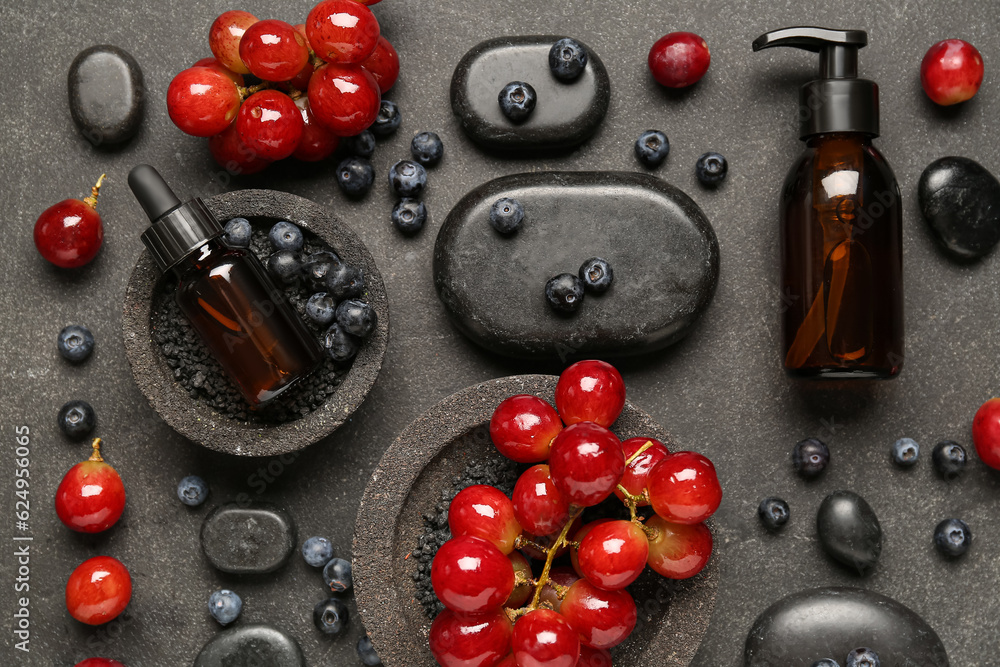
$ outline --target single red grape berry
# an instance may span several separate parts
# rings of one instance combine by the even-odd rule
[[[305,25],[309,42],[316,55],[327,62],[345,64],[359,64],[371,55],[375,49],[380,35],[379,23],[372,12],[364,5],[353,0],[323,0],[310,11]]]
[[[312,113],[308,103],[308,98],[304,96],[295,100],[295,105],[299,109],[303,123],[303,132],[298,144],[292,156],[302,161],[313,162],[323,160],[335,151],[339,143],[339,138],[316,120]]]
[[[101,438],[95,438],[92,445],[93,451],[89,459],[72,467],[65,475],[58,487],[55,498],[55,509],[60,520],[69,528],[78,532],[95,533],[105,531],[117,522],[124,510],[126,497],[124,487],[120,476],[114,468],[104,462],[100,452]]]
[[[625,404],[625,384],[619,372],[611,365],[605,362],[596,360],[584,360],[571,365],[560,375],[555,394],[556,407],[560,416],[567,426],[580,422],[589,421],[604,427],[610,427],[618,417]]]
[[[210,137],[208,141],[209,150],[216,162],[231,174],[236,175],[247,175],[258,173],[271,164],[271,160],[262,157],[254,150],[245,145],[239,136],[235,122],[221,133]]]
[[[380,91],[383,95],[392,88],[398,78],[400,67],[399,55],[389,41],[380,35],[375,49],[371,55],[360,64],[372,74],[379,86]]]
[[[648,66],[654,78],[662,85],[673,88],[680,88],[692,85],[702,78],[709,68],[711,57],[706,41],[698,35],[688,32],[675,32],[666,35],[655,42],[648,55]]]
[[[548,609],[536,609],[519,618],[514,626],[511,643],[516,664],[520,667],[576,667],[580,655],[580,637],[560,614]]]
[[[460,613],[475,614],[499,609],[512,593],[514,586],[514,573],[511,561],[492,544],[478,537],[460,536],[448,541],[439,549],[432,562],[431,581],[436,595],[447,608]]]
[[[551,567],[548,580],[564,588],[568,588],[578,581],[582,578],[571,567],[563,566]],[[540,603],[544,603],[557,613],[561,612],[562,599],[558,591],[551,585],[547,582],[542,588],[539,599]]]
[[[574,583],[563,599],[560,612],[573,629],[578,632],[584,645],[599,649],[608,649],[618,645],[632,633],[637,621],[637,607],[631,595],[625,590],[603,590],[584,579]]]
[[[238,86],[243,86],[245,82],[243,75],[232,71],[227,68],[215,57],[205,57],[192,64],[192,67],[206,67],[214,69],[230,78]]]
[[[702,523],[688,525],[671,523],[659,516],[654,515],[645,524],[647,529],[652,529],[653,533],[648,539],[649,545],[648,565],[659,574],[670,579],[684,579],[692,577],[700,572],[710,560],[713,544],[712,534],[708,527]]]
[[[513,609],[517,609],[523,606],[529,599],[533,593],[534,588],[531,582],[533,574],[529,561],[520,551],[512,551],[507,555],[515,573],[515,579],[520,572],[524,581],[516,584],[511,594],[504,603],[504,607]]]
[[[490,425],[490,435],[497,449],[506,457],[520,463],[533,463],[543,461],[548,458],[552,441],[562,429],[563,425],[555,409],[547,402],[537,396],[521,394],[507,398],[498,405],[491,418]]]
[[[579,545],[591,530],[597,526],[612,520],[606,518],[604,519],[598,519],[588,523],[575,532],[571,532],[573,541],[577,546],[571,548],[570,553],[571,564],[574,570],[582,577],[584,576],[580,568],[578,555]]]
[[[974,417],[972,429],[973,442],[980,458],[985,464],[995,469],[1000,469],[1000,398],[994,398],[985,402],[979,409]]]
[[[218,134],[227,128],[233,121],[240,107],[242,98],[235,82],[230,77],[216,69],[208,67],[192,67],[179,72],[170,83],[167,94],[167,105],[170,118],[179,129],[193,136],[208,137]]]
[[[431,627],[429,638],[429,647],[435,659],[441,667],[495,667],[509,654],[512,629],[510,620],[503,611],[494,611],[484,615],[466,616],[446,610],[437,616]]]
[[[596,526],[589,532],[580,544],[578,554],[578,562],[580,570],[584,577],[596,586],[608,590],[619,590],[627,586],[637,579],[644,569],[646,564],[649,548],[646,536],[641,526],[626,520],[615,520]]]
[[[978,91],[984,78],[984,65],[980,52],[971,44],[959,39],[949,39],[937,43],[930,47],[923,58],[920,70],[921,84],[928,97],[937,104],[945,106],[960,103],[972,98]]]
[[[99,190],[105,177],[103,173],[91,191],[91,195],[83,199],[66,199],[44,210],[36,221],[33,236],[36,248],[43,258],[60,268],[76,268],[88,263],[98,254],[103,242],[103,225],[101,217],[96,211]]]
[[[556,488],[551,478],[549,465],[539,464],[528,469],[519,477],[512,494],[512,503],[516,520],[523,529],[535,535],[549,535],[562,529],[569,517],[569,503]]]
[[[557,489],[570,503],[584,507],[596,505],[606,499],[617,486],[624,470],[624,456],[620,440],[608,429],[591,422],[581,422],[565,428],[553,441],[549,459],[550,475]]]
[[[97,556],[84,561],[71,574],[66,586],[65,601],[67,609],[73,618],[88,625],[99,625],[113,620],[125,609],[131,599],[132,587],[131,578],[126,567],[115,558],[107,556]]]
[[[649,474],[647,484],[651,505],[656,513],[671,523],[698,524],[709,518],[719,507],[723,495],[714,466],[708,458],[698,453],[685,451],[670,454],[658,463]]]
[[[271,19],[256,22],[246,30],[240,41],[239,50],[240,57],[252,74],[265,81],[286,81],[296,76],[309,61],[309,50],[304,36],[291,25],[281,20]]]
[[[127,667],[122,663],[115,660],[104,658],[88,658],[76,664],[75,667]]]
[[[653,445],[627,463],[620,482],[621,486],[633,496],[641,496],[646,488],[647,480],[649,473],[669,452],[665,445],[657,439],[643,437],[629,438],[621,443],[626,462],[649,441]],[[621,490],[616,487],[614,492],[618,498],[624,500],[624,495]],[[648,506],[649,502],[641,499],[635,503],[639,506]]]
[[[609,651],[602,649],[597,649],[583,645],[581,648],[581,652],[577,667],[613,667],[612,657]]]
[[[227,69],[240,74],[248,74],[251,72],[242,61],[239,52],[241,39],[247,29],[259,21],[255,16],[245,11],[237,10],[231,10],[223,13],[214,20],[209,32],[209,44],[212,52],[215,56]]]
[[[489,541],[503,553],[508,554],[513,551],[516,538],[521,534],[521,527],[515,518],[513,506],[510,499],[500,490],[488,485],[474,485],[464,489],[457,494],[450,504],[448,518],[449,527],[453,536],[472,535]]]
[[[295,151],[303,134],[304,124],[301,111],[288,95],[276,90],[261,90],[248,98],[241,107],[236,122],[237,131],[244,144],[257,153],[259,157],[270,160],[279,160],[290,156]]]
[[[309,83],[308,94],[310,106],[315,117],[337,136],[355,136],[369,127],[377,118],[381,100],[378,85],[372,75],[361,67],[327,64],[316,69]]]

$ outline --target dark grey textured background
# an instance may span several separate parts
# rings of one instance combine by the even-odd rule
[[[332,181],[332,167],[295,166],[221,184],[204,142],[172,127],[163,102],[172,75],[209,52],[205,34],[220,11],[241,6],[261,17],[303,21],[311,2],[126,2],[4,3],[0,8],[2,80],[3,262],[0,410],[5,465],[0,468],[0,607],[5,665],[67,665],[102,652],[133,667],[185,665],[217,630],[203,606],[211,589],[233,585],[245,598],[243,622],[270,620],[299,638],[312,665],[352,665],[357,626],[348,640],[327,642],[311,627],[311,608],[322,596],[322,581],[299,560],[263,582],[238,582],[213,573],[198,550],[198,528],[207,508],[190,512],[172,498],[177,479],[194,471],[211,481],[211,505],[245,492],[285,504],[298,521],[301,534],[328,533],[346,555],[361,490],[381,453],[410,420],[456,389],[504,374],[558,370],[491,357],[452,330],[433,291],[430,266],[434,234],[449,209],[467,190],[493,177],[526,169],[637,169],[631,144],[639,132],[654,126],[668,132],[674,148],[660,175],[691,193],[714,224],[722,247],[722,275],[715,301],[689,339],[663,354],[622,364],[631,397],[685,444],[714,458],[727,491],[716,525],[722,580],[716,613],[696,665],[734,667],[739,663],[744,634],[759,611],[785,593],[816,585],[859,583],[823,559],[813,535],[813,513],[826,492],[849,487],[866,496],[881,518],[887,535],[882,565],[863,585],[895,597],[924,615],[943,637],[956,667],[996,664],[1000,530],[995,521],[1000,479],[976,461],[961,480],[948,484],[935,478],[926,459],[911,473],[892,469],[886,456],[891,440],[908,434],[929,447],[946,436],[968,443],[971,416],[982,401],[997,392],[997,359],[1000,354],[998,256],[968,267],[951,264],[937,251],[919,219],[914,190],[921,168],[943,154],[965,155],[1000,173],[996,132],[1000,54],[995,6],[987,2],[849,1],[833,6],[759,0],[728,3],[429,0],[385,0],[374,9],[403,59],[402,79],[391,94],[405,114],[401,130],[376,151],[379,187],[360,205],[343,200]],[[153,414],[132,382],[120,339],[120,307],[127,277],[140,249],[141,213],[124,184],[128,168],[143,160],[156,165],[183,197],[245,187],[281,188],[327,205],[357,230],[373,252],[387,284],[392,311],[392,338],[380,382],[350,424],[291,463],[237,460],[210,453],[181,439]],[[789,382],[779,368],[776,199],[781,181],[796,152],[796,87],[813,76],[816,57],[792,50],[751,55],[750,41],[767,29],[803,23],[867,29],[872,43],[861,55],[861,72],[881,84],[884,134],[878,143],[898,174],[905,201],[907,356],[903,376],[889,385],[814,388]],[[452,67],[466,50],[482,39],[521,32],[577,35],[600,53],[612,76],[613,101],[599,135],[571,155],[528,162],[487,157],[464,139],[450,113],[447,92]],[[129,50],[145,69],[149,98],[147,117],[139,136],[118,152],[95,150],[75,131],[66,104],[65,71],[78,50],[105,41]],[[97,408],[108,460],[121,471],[129,496],[125,517],[109,534],[85,539],[61,527],[51,508],[53,493],[63,473],[85,453],[60,437],[53,420],[62,402],[83,397]],[[64,198],[83,196],[101,171],[109,172],[100,205],[107,232],[105,247],[92,266],[68,274],[45,265],[32,248],[32,222],[45,207]],[[134,574],[135,593],[128,617],[103,629],[84,628],[67,617],[62,601],[65,578],[78,561],[101,552],[120,557]],[[389,226],[390,196],[382,180],[389,164],[406,155],[410,136],[424,129],[438,130],[446,143],[446,160],[430,174],[428,230],[414,239],[402,239]],[[15,426],[27,424],[32,438],[31,654],[13,650],[13,455]],[[920,92],[917,67],[927,46],[946,37],[964,37],[978,46],[987,62],[986,82],[977,99],[957,109],[936,109]],[[675,95],[657,88],[646,71],[645,54],[654,40],[670,30],[693,30],[707,38],[714,59],[708,75],[695,89]],[[795,441],[811,434],[827,438],[835,459],[823,480],[807,485],[790,474],[788,453]],[[960,563],[945,563],[932,551],[931,530],[946,515],[965,518],[976,536],[973,551]],[[99,342],[94,358],[78,369],[62,363],[53,345],[59,328],[74,321],[91,326]],[[793,521],[779,537],[764,536],[753,515],[760,497],[777,492],[792,504]],[[730,180],[715,193],[697,187],[692,163],[705,150],[721,150],[730,160]],[[268,484],[256,470],[269,467],[280,473]]]

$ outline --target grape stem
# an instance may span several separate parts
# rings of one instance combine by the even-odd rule
[[[103,458],[100,452],[100,445],[103,439],[99,438],[95,438],[92,442],[92,453],[88,460],[92,462],[104,462]]]
[[[262,90],[273,88],[272,82],[263,81],[263,82],[247,87],[237,86],[239,93],[244,100],[248,97]]]
[[[628,458],[625,463],[626,467],[639,456],[647,450],[653,446],[653,441],[649,440],[645,443]]]
[[[543,587],[549,582],[549,575],[553,561],[560,547],[564,545],[570,529],[575,521],[582,513],[584,508],[572,506],[568,520],[556,540],[548,550],[545,564],[543,570],[536,583],[534,595],[531,603],[528,609],[533,610],[537,609],[539,605],[540,597]]]
[[[107,174],[102,174],[94,186],[92,187],[90,196],[83,199],[83,202],[95,209],[97,204],[100,188]]]

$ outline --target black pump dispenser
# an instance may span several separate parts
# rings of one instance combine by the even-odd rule
[[[820,78],[807,83],[800,88],[800,138],[805,139],[813,135],[840,132],[858,132],[874,137],[879,135],[879,109],[878,86],[872,81],[858,78],[858,50],[868,44],[867,33],[859,30],[837,30],[815,27],[790,27],[766,33],[755,39],[751,46],[755,52],[770,47],[787,45],[820,54]]]

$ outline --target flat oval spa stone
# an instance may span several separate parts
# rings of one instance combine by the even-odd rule
[[[143,75],[140,67],[132,56],[120,48],[109,45],[97,45],[84,50],[74,60],[69,69],[68,78],[69,105],[72,116],[81,133],[94,145],[121,143],[131,138],[139,128],[143,115],[145,95]]]
[[[743,667],[808,666],[823,658],[832,657],[842,664],[848,652],[860,646],[869,646],[878,653],[882,667],[950,667],[945,647],[935,632],[917,613],[891,598],[863,589],[843,587],[831,587],[804,591],[784,598],[772,605],[757,618],[750,631],[745,646]]]
[[[453,75],[450,94],[453,110],[466,134],[482,147],[500,151],[525,151],[574,147],[594,135],[606,115],[610,99],[610,79],[603,63],[593,50],[580,43],[588,51],[588,63],[579,78],[571,82],[562,82],[553,75],[548,65],[548,54],[551,47],[562,36],[520,36],[496,38],[480,43],[463,56]],[[506,84],[521,80],[531,85],[537,94],[536,106],[528,119],[518,123],[510,121],[501,111],[497,96]]]
[[[261,574],[275,571],[285,564],[296,546],[296,532],[294,524],[285,512],[266,504],[253,504],[245,507],[235,503],[227,503],[216,508],[206,516],[201,529],[201,546],[206,556],[213,566],[224,572],[236,574]]]
[[[270,626],[257,624],[237,627],[220,632],[204,646],[194,661],[194,667],[305,667],[306,662],[300,647],[294,638]]]
[[[986,256],[1000,241],[1000,183],[989,171],[971,159],[953,156],[941,158],[931,163],[923,172],[919,180],[918,191],[920,207],[924,217],[940,244],[953,255],[961,259],[970,260]]]
[[[637,354],[663,348],[683,338],[708,305],[715,291],[719,268],[719,249],[714,231],[697,204],[680,190],[648,174],[609,172],[540,172],[500,177],[473,190],[452,209],[438,235],[434,256],[434,275],[437,291],[455,325],[475,342],[497,353],[520,358],[565,358],[599,354],[609,356]],[[544,295],[546,280],[563,272],[576,274],[583,262],[594,255],[609,260],[615,276],[611,289],[602,295],[587,295],[576,313],[565,318],[552,311]],[[489,225],[490,206],[503,196],[519,200],[526,211],[521,229],[512,235],[501,235]]]
[[[882,550],[882,530],[876,515],[868,503],[858,495],[850,491],[836,491],[825,498],[817,512],[817,531],[821,545],[828,555],[862,575],[873,569],[877,563]]]

